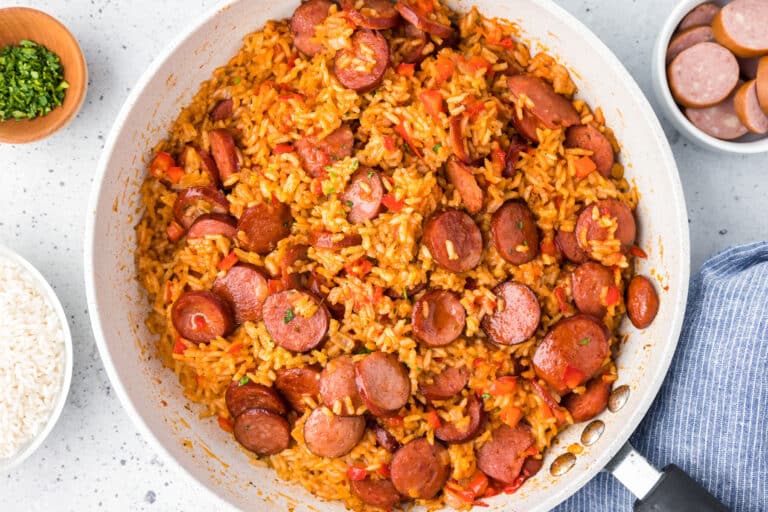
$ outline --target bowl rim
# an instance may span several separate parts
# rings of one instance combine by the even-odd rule
[[[641,399],[633,403],[634,410],[622,427],[613,432],[609,443],[605,444],[590,464],[577,474],[569,474],[569,479],[548,505],[554,507],[574,494],[600,472],[625,444],[646,414],[661,387],[675,352],[683,321],[689,289],[690,263],[690,242],[685,198],[676,162],[660,122],[647,98],[635,80],[616,55],[582,22],[552,0],[525,0],[555,15],[572,26],[602,58],[611,63],[627,94],[637,103],[648,126],[669,172],[677,215],[670,222],[676,223],[680,237],[678,241],[682,252],[676,267],[670,265],[670,271],[681,278],[677,296],[670,296],[668,300],[676,299],[670,307],[669,343],[656,345],[660,353],[659,364],[648,372]],[[118,142],[118,136],[127,118],[148,84],[179,46],[220,12],[243,0],[221,0],[182,31],[161,50],[136,83],[114,121],[99,161],[89,199],[83,255],[87,302],[93,334],[108,376],[122,405],[141,433],[158,452],[178,470],[205,489],[206,493],[228,510],[237,510],[226,499],[175,459],[155,435],[139,413],[118,374],[106,338],[96,294],[95,256],[98,250],[95,232],[97,209],[112,155]],[[469,7],[463,0],[448,0],[458,8],[465,9]]]
[[[34,282],[38,291],[41,292],[54,310],[61,326],[64,340],[64,365],[61,386],[54,406],[43,428],[18,452],[9,458],[0,460],[0,472],[8,472],[17,467],[37,450],[47,438],[58,421],[63,411],[70,390],[74,364],[73,347],[73,339],[65,311],[58,297],[50,284],[40,272],[27,260],[17,252],[4,245],[0,244],[0,259],[6,259],[17,264],[29,274]]]
[[[48,19],[50,23],[63,33],[77,51],[77,64],[83,69],[83,76],[82,87],[76,92],[79,94],[69,113],[54,123],[40,123],[40,128],[32,133],[32,137],[19,138],[12,135],[6,136],[0,135],[0,143],[15,144],[23,144],[36,142],[46,138],[58,132],[66,127],[74,120],[84,104],[89,86],[89,75],[87,62],[83,51],[77,39],[63,23],[53,16],[41,10],[24,6],[12,6],[10,7],[0,8],[0,15],[16,12],[30,12]],[[45,119],[50,113],[44,116],[30,120],[17,121],[22,124],[30,123],[39,119]],[[12,122],[16,121],[8,120],[0,123]],[[63,108],[63,104],[56,108]],[[67,94],[71,93],[68,89]]]
[[[701,146],[729,153],[742,154],[754,154],[768,152],[768,134],[761,139],[750,141],[733,141],[718,139],[702,131],[691,123],[685,116],[678,105],[674,100],[668,83],[666,69],[666,52],[668,45],[682,18],[694,7],[706,1],[703,0],[683,0],[676,4],[667,16],[657,36],[652,53],[652,73],[656,95],[667,113],[671,118],[672,123],[690,139]],[[723,4],[722,0],[718,0],[717,4]]]

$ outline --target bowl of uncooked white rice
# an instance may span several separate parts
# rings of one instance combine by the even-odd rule
[[[0,316],[3,320],[3,328],[0,337],[0,473],[5,472],[21,463],[40,446],[53,428],[64,406],[71,382],[73,354],[71,336],[65,313],[53,290],[40,273],[29,263],[11,250],[0,245]]]

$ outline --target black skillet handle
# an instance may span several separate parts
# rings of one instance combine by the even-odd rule
[[[672,464],[664,468],[661,476],[656,484],[642,500],[636,500],[634,508],[635,512],[729,512],[728,508],[720,502],[676,465]]]

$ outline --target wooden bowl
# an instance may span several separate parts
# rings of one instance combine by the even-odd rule
[[[30,120],[12,120],[0,121],[0,143],[27,143],[45,138],[63,127],[73,119],[82,105],[86,95],[88,76],[85,60],[77,41],[64,25],[50,15],[34,9],[21,7],[0,9],[0,49],[12,44],[17,45],[22,39],[28,39],[45,46],[60,57],[64,70],[64,78],[69,84],[62,105],[54,109],[47,115]]]

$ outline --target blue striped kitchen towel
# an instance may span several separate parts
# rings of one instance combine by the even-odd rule
[[[709,259],[692,281],[686,315],[678,348],[663,386],[644,420],[631,438],[633,446],[659,468],[671,463],[679,466],[735,512],[768,511],[768,241],[728,249]],[[609,474],[602,472],[574,496],[556,508],[555,512],[630,512],[635,499],[622,485]]]

